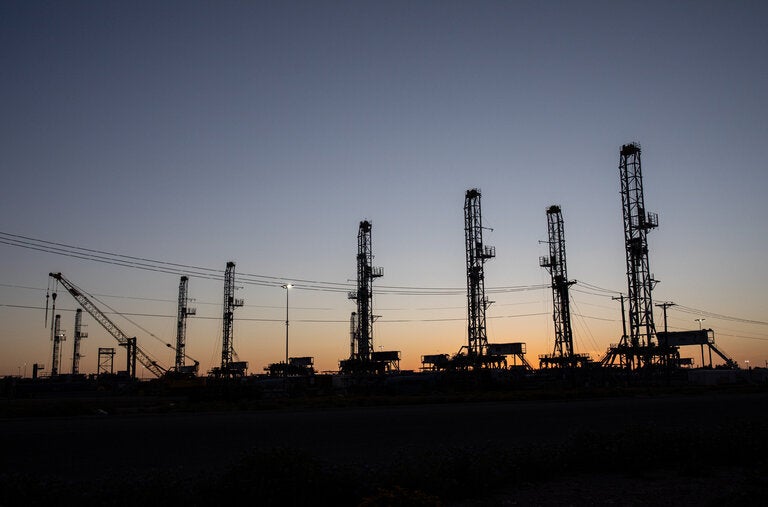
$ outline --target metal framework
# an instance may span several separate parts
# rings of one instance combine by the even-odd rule
[[[641,162],[641,146],[635,142],[621,146],[619,167],[623,213],[628,291],[626,300],[628,304],[628,324],[621,341],[617,346],[612,346],[603,360],[602,364],[614,364],[617,358],[621,365],[631,369],[637,369],[657,363],[664,364],[673,364],[669,361],[679,355],[678,348],[657,343],[653,311],[652,291],[656,283],[649,267],[647,233],[658,226],[658,215],[645,210]]]
[[[637,143],[622,145],[620,156],[620,164],[621,192],[623,208],[629,307],[629,338],[631,346],[650,346],[654,338],[655,330],[653,314],[652,290],[655,283],[649,267],[647,235],[650,230],[658,226],[658,214],[646,212],[645,208],[641,164],[641,148]]]
[[[564,223],[560,206],[552,205],[546,210],[548,226],[548,234],[549,256],[540,258],[540,265],[548,270],[551,276],[551,285],[553,297],[553,318],[555,333],[553,356],[561,358],[569,358],[573,356],[573,340],[570,313],[569,288],[574,282],[568,281],[564,232]]]
[[[467,282],[468,336],[467,354],[473,357],[482,356],[486,351],[488,342],[486,330],[486,310],[490,303],[485,294],[484,283],[484,263],[495,256],[495,248],[483,245],[483,231],[481,209],[481,191],[475,188],[466,191],[464,209]]]
[[[61,357],[62,352],[61,347],[61,341],[65,340],[63,333],[61,332],[60,325],[61,315],[55,314],[54,323],[52,329],[52,338],[53,345],[52,358],[51,377],[58,376],[60,371]]]
[[[372,266],[373,258],[371,236],[372,225],[368,220],[360,221],[358,235],[357,274],[357,290],[349,293],[349,298],[357,301],[357,312],[351,318],[351,327],[354,326],[351,335],[351,354],[350,358],[369,362],[372,358],[373,342],[373,325],[375,318],[373,311],[373,279],[383,276],[382,268]]]
[[[114,361],[115,349],[110,347],[111,348],[104,348],[100,347],[98,350],[98,368],[97,375],[108,374],[114,374]]]
[[[82,309],[78,308],[76,311],[74,327],[74,337],[72,371],[73,375],[79,375],[79,361],[82,356],[80,353],[80,340],[87,337],[87,333],[82,331]]]
[[[85,310],[117,340],[120,346],[125,347],[128,354],[128,358],[127,362],[129,375],[135,376],[135,365],[137,360],[151,373],[159,378],[167,371],[161,366],[144,351],[136,345],[136,337],[130,338],[121,330],[85,295],[83,291],[67,279],[60,273],[51,273],[48,275],[58,282],[62,284],[65,288],[81,306]]]
[[[235,353],[233,343],[233,332],[234,310],[238,307],[242,307],[245,302],[241,299],[234,298],[235,284],[235,262],[229,261],[226,266],[224,288],[223,320],[221,368],[221,373],[227,375],[232,371]]]
[[[671,347],[693,346],[698,345],[701,347],[701,363],[702,367],[706,367],[704,352],[705,345],[709,350],[709,368],[713,368],[712,357],[713,350],[725,363],[725,367],[732,369],[738,369],[738,365],[736,361],[731,358],[715,345],[714,331],[711,329],[701,329],[697,330],[669,332],[666,330],[662,332],[657,332],[657,338],[660,345],[664,345]],[[677,359],[672,356],[671,360]],[[692,361],[692,357],[687,359]]]
[[[126,349],[126,373],[131,379],[136,378],[137,346],[137,337],[129,337],[124,344],[120,344]]]
[[[354,358],[356,355],[357,333],[358,329],[357,318],[357,312],[351,312],[350,319],[350,358]]]
[[[188,307],[189,298],[188,297],[188,277],[183,275],[180,279],[178,299],[177,322],[176,347],[175,369],[178,373],[185,369],[185,361],[186,355],[185,351],[186,339],[186,326],[187,316],[196,314],[196,309]]]

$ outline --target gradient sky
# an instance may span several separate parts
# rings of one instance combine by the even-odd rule
[[[708,312],[704,326],[714,328],[718,345],[742,364],[763,365],[768,360],[767,171],[764,152],[768,131],[767,5],[763,2],[577,2],[429,1],[385,2],[7,1],[0,3],[0,151],[0,232],[115,253],[222,270],[230,259],[241,273],[342,283],[354,278],[358,221],[372,220],[375,263],[385,269],[380,286],[456,287],[456,296],[375,295],[375,347],[403,351],[403,368],[418,368],[421,354],[457,352],[466,336],[463,199],[466,188],[481,188],[486,243],[497,247],[497,257],[486,265],[486,287],[541,285],[549,281],[537,258],[546,253],[546,207],[562,205],[570,278],[616,291],[627,291],[618,167],[620,145],[635,141],[642,145],[646,209],[660,213],[660,227],[649,235],[651,270],[660,281],[653,298]],[[173,354],[160,343],[174,341],[178,275],[136,270],[0,244],[0,374],[14,374],[36,362],[50,366],[51,345],[42,310],[15,306],[43,307],[48,271],[58,271],[120,312],[160,315],[132,318],[158,339],[117,318],[118,325],[167,366]],[[318,370],[333,370],[348,353],[348,317],[354,306],[341,292],[291,291],[291,356],[314,356]],[[253,373],[284,357],[284,290],[247,284],[238,293],[248,305],[236,312],[235,323],[235,349]],[[488,312],[490,342],[526,341],[529,361],[552,350],[551,292],[540,289],[498,294]],[[222,280],[191,278],[189,287],[200,315],[188,323],[188,351],[206,370],[220,361]],[[622,334],[618,302],[575,286],[575,348],[599,358]],[[83,342],[81,371],[96,371],[96,349],[117,343],[87,316],[89,337]],[[699,313],[672,307],[668,318],[671,329],[696,329]],[[71,338],[76,303],[60,290],[63,327]],[[70,340],[64,346],[62,371],[69,372],[72,354]]]

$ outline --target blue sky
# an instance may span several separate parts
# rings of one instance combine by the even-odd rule
[[[618,162],[620,144],[635,141],[642,144],[646,207],[660,214],[660,228],[649,235],[651,269],[660,281],[653,298],[748,320],[768,321],[763,261],[768,245],[764,206],[768,177],[763,154],[768,106],[766,7],[758,2],[265,2],[8,2],[0,5],[0,158],[5,182],[0,201],[0,231],[116,253],[224,270],[227,260],[236,260],[238,272],[343,283],[355,276],[357,222],[372,220],[375,261],[385,269],[381,286],[465,287],[462,196],[472,186],[483,190],[483,216],[498,257],[486,266],[487,286],[538,285],[548,281],[538,262],[546,232],[545,208],[555,202],[563,207],[570,277],[615,290],[626,290]],[[119,296],[109,301],[118,311],[174,315],[178,277],[89,262],[0,244],[0,284],[44,289],[48,271],[60,271],[88,291]],[[374,334],[377,346],[404,351],[404,366],[417,368],[420,354],[456,351],[464,341],[464,296],[419,297],[382,294],[375,303],[382,316]],[[342,294],[294,290],[295,319],[335,321],[292,324],[293,355],[314,355],[321,369],[331,369],[348,353],[346,321],[353,306]],[[549,291],[500,294],[489,312],[491,341],[526,341],[532,354],[549,352],[552,346]],[[281,289],[246,285],[241,291],[248,304],[240,315],[276,321],[237,323],[235,346],[254,372],[282,357]],[[50,346],[39,310],[0,307],[0,373],[15,373],[22,363],[49,362]],[[189,322],[189,346],[205,368],[215,364],[222,282],[191,279],[190,290],[208,319]],[[610,298],[575,294],[584,321],[574,326],[584,350],[599,354],[620,335],[620,313]],[[739,360],[761,365],[768,357],[766,326],[708,318],[720,345]],[[0,285],[0,304],[40,306],[42,291]],[[141,323],[164,341],[173,341],[174,319],[147,316]],[[95,348],[113,343],[92,323],[85,353],[95,365]],[[695,327],[694,315],[670,310],[670,325]],[[153,303],[125,296],[168,300]]]

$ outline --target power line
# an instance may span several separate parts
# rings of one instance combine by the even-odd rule
[[[220,281],[224,270],[127,255],[39,239],[0,231],[0,244],[33,250],[83,260],[154,272],[177,275]],[[353,289],[354,285],[350,283],[332,282],[267,275],[244,273],[238,273],[238,283],[268,287],[280,287],[286,279],[293,281],[296,289],[304,290],[341,293]],[[386,295],[430,296],[465,296],[465,287],[442,287],[388,286],[377,286],[377,294]],[[729,316],[677,304],[674,309],[681,312],[747,324],[768,326],[768,322]],[[573,291],[600,297],[611,297],[621,292],[579,280]],[[531,285],[503,286],[486,288],[486,293],[499,294],[549,289],[549,284]],[[9,284],[0,284],[6,287],[34,290],[38,288]],[[172,302],[172,300],[145,298],[151,301]],[[129,297],[125,296],[100,295],[104,297]]]
[[[0,243],[12,246],[68,257],[142,270],[214,280],[219,280],[223,274],[223,270],[138,257],[58,243],[0,231]],[[265,275],[246,273],[238,273],[238,283],[270,287],[281,287],[285,280],[291,280],[295,288],[303,290],[344,293],[354,288],[354,284],[302,279],[290,277]],[[377,294],[422,296],[447,295],[465,295],[464,287],[441,287],[389,286],[377,286]],[[545,289],[546,285],[495,286],[486,290],[490,293],[498,294]]]
[[[696,315],[702,315],[711,318],[756,325],[768,326],[768,322],[748,319],[737,317],[719,314],[703,310],[693,308],[678,304],[671,309],[684,313]]]

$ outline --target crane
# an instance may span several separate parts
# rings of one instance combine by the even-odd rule
[[[110,319],[85,295],[83,291],[62,275],[62,273],[49,273],[49,276],[62,285],[84,309],[116,339],[122,347],[126,347],[128,355],[128,371],[131,376],[135,378],[135,364],[137,359],[150,373],[158,377],[163,376],[167,371],[141,349],[136,345],[136,337],[129,337]]]

